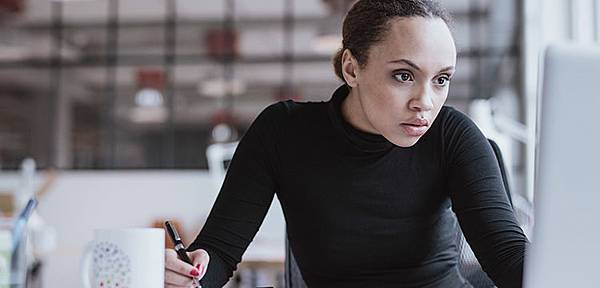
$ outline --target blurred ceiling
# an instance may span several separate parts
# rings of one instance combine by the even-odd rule
[[[319,36],[333,25],[338,26],[328,1],[318,0],[295,0],[291,10],[286,11],[285,0],[236,0],[232,10],[227,10],[229,1],[200,0],[177,0],[175,10],[176,20],[169,22],[167,0],[132,0],[118,1],[118,27],[111,26],[110,1],[68,1],[28,0],[25,10],[0,26],[0,86],[17,86],[35,91],[47,91],[52,77],[51,68],[60,61],[62,77],[61,94],[81,102],[100,103],[107,83],[107,64],[110,60],[112,44],[116,45],[115,87],[121,97],[115,99],[116,104],[130,105],[137,88],[135,79],[136,71],[144,67],[161,67],[167,60],[169,49],[173,47],[175,105],[178,121],[190,122],[207,120],[211,113],[221,105],[203,93],[202,85],[226,77],[241,80],[247,88],[241,96],[233,96],[234,107],[243,120],[250,121],[263,106],[274,101],[274,94],[287,80],[300,88],[304,99],[316,101],[327,100],[333,90],[340,82],[335,77],[329,60],[334,51],[321,51],[317,49]],[[466,101],[472,94],[469,80],[474,77],[476,60],[485,48],[485,37],[478,37],[473,27],[483,26],[488,20],[488,9],[491,1],[447,0],[442,2],[456,18],[453,27],[459,53],[459,66],[448,101]],[[221,60],[210,57],[206,36],[209,31],[222,29],[228,12],[233,16],[232,24],[238,36],[239,55],[228,77]],[[284,17],[288,12],[293,12],[293,34],[285,33],[286,22]],[[173,46],[165,45],[169,40],[170,23],[174,23],[176,30]],[[118,31],[118,38],[111,38],[111,27]],[[57,2],[62,4],[62,11],[53,10]],[[292,59],[286,56],[287,47],[291,47]],[[294,62],[292,68],[286,70],[286,61]],[[53,57],[60,46],[60,58]]]

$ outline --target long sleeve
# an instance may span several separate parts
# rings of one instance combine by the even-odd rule
[[[501,173],[495,155],[487,140],[472,121],[460,112],[453,110],[450,117],[446,118],[444,130],[446,134],[445,153],[448,157],[447,178],[449,191],[452,201],[453,209],[456,214],[466,239],[472,248],[482,267],[498,287],[521,287],[523,270],[524,254],[528,241],[522,230],[518,225],[503,185]]]
[[[241,259],[243,254],[254,237],[263,221],[273,199],[274,194],[277,188],[276,177],[277,165],[277,138],[279,126],[285,113],[283,104],[279,103],[267,107],[255,120],[241,140],[231,162],[223,184],[205,225],[193,243],[189,246],[188,251],[192,251],[201,248],[207,250],[211,259],[206,273],[202,281],[202,287],[221,287],[229,280]]]

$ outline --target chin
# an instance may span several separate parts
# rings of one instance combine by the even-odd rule
[[[392,139],[388,139],[390,142],[397,146],[405,148],[408,148],[414,145],[418,142],[421,137],[410,137],[402,135],[403,136],[397,136]]]

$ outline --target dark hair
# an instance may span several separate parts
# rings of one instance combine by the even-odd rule
[[[382,40],[389,27],[388,22],[394,18],[399,17],[411,17],[415,16],[426,17],[435,17],[440,18],[448,24],[450,23],[450,17],[446,10],[438,3],[434,0],[359,0],[352,7],[347,14],[343,22],[342,35],[343,37],[342,46],[333,59],[333,63],[336,75],[344,82],[342,71],[342,56],[345,49],[349,49],[361,67],[365,66],[367,62],[368,51],[372,45]]]

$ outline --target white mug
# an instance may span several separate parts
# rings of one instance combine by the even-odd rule
[[[81,272],[83,288],[164,288],[164,265],[165,235],[163,229],[155,228],[131,228],[129,229],[100,229],[94,231],[94,238],[88,245],[83,255]]]

